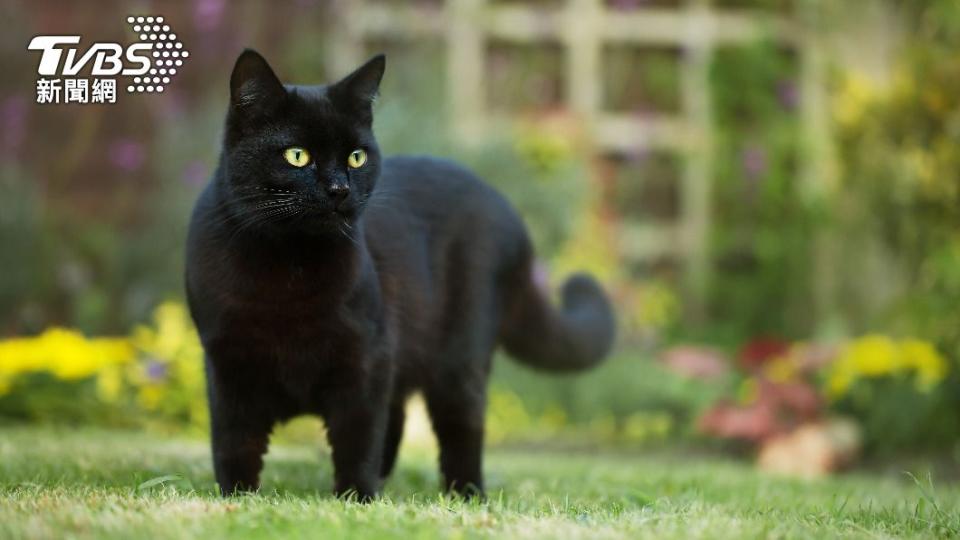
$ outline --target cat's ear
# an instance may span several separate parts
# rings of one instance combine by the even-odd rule
[[[329,87],[329,94],[335,102],[352,109],[353,112],[371,114],[371,106],[378,93],[379,86],[385,70],[385,58],[384,54],[378,54],[370,59],[350,74]]]
[[[270,110],[282,101],[286,94],[286,90],[264,58],[258,53],[251,49],[245,49],[238,58],[232,72],[230,82],[231,104],[235,109],[242,111],[255,111],[264,112]]]

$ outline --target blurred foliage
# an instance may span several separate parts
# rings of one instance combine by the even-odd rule
[[[607,45],[603,51],[603,64],[602,83],[604,108],[613,111],[638,113],[645,112],[680,112],[682,94],[680,83],[680,49],[655,48],[619,45]]]
[[[150,324],[137,325],[128,337],[88,338],[74,330],[53,327],[37,337],[0,339],[0,419],[121,426],[139,426],[161,431],[184,430],[203,434],[208,426],[202,348],[184,305],[167,301],[155,309]],[[551,382],[503,360],[496,369],[507,371],[498,377],[490,394],[487,428],[491,442],[539,440],[558,437],[573,440],[586,438],[596,443],[657,443],[688,435],[691,421],[716,394],[717,389],[676,375],[634,356],[619,356],[606,367],[585,377]],[[309,422],[290,425],[280,431],[287,437],[310,438],[295,432],[306,430],[315,434],[316,423]]]
[[[902,377],[910,381],[918,391],[927,392],[943,381],[948,371],[948,362],[928,343],[916,340],[908,340],[897,342],[885,336],[872,335],[863,337],[844,346],[830,367],[826,385],[827,395],[834,399],[841,399],[850,395],[854,384],[861,380],[888,377]]]
[[[185,308],[181,304],[169,302],[160,305],[155,311],[152,324],[137,326],[129,337],[87,338],[75,330],[52,328],[33,338],[11,338],[0,343],[0,414],[0,418],[67,423],[80,422],[119,426],[147,425],[165,429],[199,429],[206,426],[207,416],[201,347]]]
[[[527,224],[539,256],[546,259],[555,254],[575,228],[569,216],[580,215],[590,209],[584,179],[588,177],[587,156],[578,147],[578,134],[562,122],[536,118],[496,130],[497,134],[469,147],[457,144],[452,132],[453,123],[444,108],[436,105],[444,102],[445,86],[442,50],[427,43],[379,42],[375,50],[385,50],[390,58],[388,70],[375,113],[375,131],[381,148],[388,154],[412,153],[437,155],[461,162],[502,193],[515,205]],[[513,88],[523,81],[512,80]]]
[[[889,84],[839,65],[831,95],[840,183],[814,198],[800,183],[799,165],[806,151],[798,129],[796,109],[799,99],[796,58],[769,43],[719,51],[714,60],[712,84],[716,140],[713,239],[715,271],[711,281],[709,338],[730,344],[747,337],[770,335],[799,340],[826,330],[843,334],[879,331],[891,336],[923,336],[922,342],[870,335],[844,346],[824,384],[836,410],[851,414],[863,423],[870,450],[882,452],[952,444],[960,433],[960,382],[956,368],[960,353],[960,244],[960,104],[957,98],[960,70],[956,51],[960,42],[960,5],[950,1],[933,0],[918,2],[889,2],[909,39],[895,58]],[[814,280],[826,278],[829,271],[835,311],[815,320]],[[836,246],[826,267],[817,268],[818,240]],[[830,320],[843,321],[837,329],[825,329]]]
[[[537,418],[562,412],[573,426],[596,430],[600,440],[642,442],[670,441],[694,436],[694,422],[703,410],[728,389],[722,383],[692,379],[674,373],[645,356],[634,353],[621,353],[615,355],[596,370],[574,376],[545,376],[502,358],[494,363],[493,393],[505,391],[521,396],[525,417]],[[646,441],[639,437],[641,419],[651,420],[660,426],[648,432],[652,438]],[[505,420],[511,416],[504,413]],[[519,426],[514,431],[523,431]]]
[[[37,318],[39,307],[36,303],[46,300],[46,292],[53,288],[53,276],[46,270],[49,266],[49,240],[41,233],[43,224],[40,208],[39,194],[33,183],[23,178],[27,173],[17,163],[4,162],[0,167],[0,251],[0,265],[4,270],[4,275],[0,282],[0,307],[9,308],[25,303],[23,318],[29,320]],[[42,321],[32,321],[38,328],[42,328]],[[28,305],[26,299],[35,299]]]
[[[919,29],[896,66],[890,85],[881,85],[856,72],[840,73],[834,106],[843,180],[836,198],[845,234],[877,237],[887,249],[887,263],[897,265],[908,288],[903,289],[904,300],[890,317],[905,328],[941,339],[952,353],[960,352],[960,313],[953,307],[960,294],[960,180],[960,98],[955,90],[960,86],[960,59],[955,52],[960,45],[960,5],[947,1],[929,1],[916,14]]]
[[[748,46],[720,49],[716,53],[711,70],[715,147],[714,153],[713,220],[710,245],[715,266],[707,299],[712,337],[731,344],[759,334],[801,338],[811,331],[811,268],[815,214],[801,193],[798,165],[801,143],[796,107],[798,102],[797,69],[795,57],[769,42],[759,42]]]
[[[487,102],[491,109],[505,111],[554,109],[562,106],[565,99],[563,82],[564,62],[564,52],[560,44],[549,42],[532,46],[495,40],[491,40],[487,47],[486,84],[488,89]],[[537,69],[528,69],[529,66],[537,66]]]
[[[702,418],[700,428],[716,436],[758,443],[768,442],[805,424],[814,424],[837,417],[855,420],[858,431],[862,431],[865,450],[876,456],[926,448],[948,447],[957,435],[954,415],[943,414],[942,406],[952,400],[950,379],[958,369],[931,343],[917,338],[896,339],[882,334],[870,334],[833,344],[806,342],[793,343],[766,341],[747,344],[741,351],[732,392],[719,400]]]
[[[493,135],[469,147],[457,144],[448,110],[444,51],[438,39],[379,38],[366,44],[368,52],[386,51],[389,66],[376,111],[376,132],[385,153],[435,153],[464,163],[506,195],[524,216],[553,285],[572,272],[586,269],[600,277],[616,298],[624,343],[637,349],[621,353],[597,370],[578,378],[545,379],[508,362],[497,362],[490,400],[490,431],[492,440],[535,439],[574,433],[605,441],[659,442],[692,435],[695,418],[716,398],[751,385],[690,381],[647,359],[668,340],[706,341],[729,348],[764,335],[790,340],[869,335],[848,343],[822,381],[834,407],[862,420],[874,449],[951,444],[960,433],[960,133],[960,4],[952,0],[881,0],[893,11],[904,35],[889,85],[839,64],[830,91],[840,182],[814,197],[800,179],[809,143],[800,134],[800,58],[771,39],[716,50],[710,72],[713,147],[709,282],[706,317],[700,326],[684,324],[677,260],[625,261],[617,218],[646,224],[670,221],[684,213],[679,192],[685,159],[650,149],[592,162],[590,135],[565,108],[565,53],[559,43],[516,43],[497,39],[486,43],[486,100],[495,113]],[[0,79],[0,335],[34,335],[0,344],[0,415],[9,418],[201,429],[206,423],[199,349],[181,304],[182,245],[190,206],[215,165],[231,60],[242,45],[257,43],[285,80],[308,84],[336,78],[329,68],[326,34],[337,30],[325,9],[304,9],[300,2],[198,2],[164,5],[193,49],[192,62],[162,99],[128,100],[112,108],[82,107],[66,113],[32,105],[17,76]],[[617,45],[602,47],[599,95],[604,111],[644,115],[680,111],[680,50]],[[0,51],[10,73],[35,75],[35,59],[22,53],[35,20],[47,20],[94,35],[108,25],[79,6],[34,2],[4,6],[11,24],[10,45]],[[792,14],[802,3],[789,0],[714,0],[714,6]],[[683,0],[606,0],[616,10],[689,5]],[[815,304],[817,282],[833,281],[832,313]],[[128,356],[104,352],[118,342],[82,336],[122,335]],[[610,168],[600,190],[586,182],[594,168]],[[764,376],[786,380],[794,375],[783,361]],[[823,239],[834,248],[833,260],[819,266]],[[558,9],[563,0],[543,0],[538,9]],[[65,376],[68,361],[78,372]]]
[[[956,416],[942,414],[942,408],[952,402],[952,385],[943,384],[946,377],[955,371],[944,357],[928,342],[912,339],[896,341],[883,335],[868,335],[841,346],[837,357],[827,369],[824,378],[824,391],[832,401],[831,409],[855,417],[863,427],[866,442],[871,450],[881,452],[908,449],[930,444],[941,445],[952,443],[957,433]]]
[[[859,323],[887,328],[899,334],[924,336],[946,355],[953,367],[960,361],[960,310],[956,308],[960,295],[960,99],[956,91],[960,84],[960,5],[950,0],[927,0],[915,2],[889,2],[903,18],[910,37],[896,61],[890,83],[880,83],[854,70],[837,74],[834,104],[835,123],[842,178],[833,199],[838,231],[847,246],[837,262],[844,294],[857,300]],[[902,410],[896,393],[877,390],[885,396],[870,405],[884,405],[900,426],[912,423],[911,438],[900,437],[902,446],[954,442],[960,431],[960,377],[953,368],[939,397],[928,404],[928,411],[918,418]],[[884,269],[879,282],[876,272],[857,272],[865,259],[876,261],[873,266]],[[871,312],[871,300],[879,295],[891,300]]]
[[[665,152],[650,152],[637,155],[615,156],[610,159],[615,170],[612,180],[612,187],[609,196],[612,207],[622,219],[644,222],[668,222],[679,217],[682,203],[680,199],[680,186],[682,179],[683,160],[676,154]]]

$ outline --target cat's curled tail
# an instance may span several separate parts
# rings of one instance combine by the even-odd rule
[[[526,271],[526,276],[508,295],[506,316],[501,332],[501,343],[512,357],[533,368],[554,372],[571,372],[589,369],[603,361],[611,349],[615,334],[615,320],[610,301],[597,281],[588,274],[574,274],[564,284],[561,291],[561,308],[555,308],[543,292],[534,282],[532,273]]]

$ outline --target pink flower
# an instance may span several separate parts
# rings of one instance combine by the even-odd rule
[[[738,439],[755,442],[761,441],[777,433],[778,429],[774,410],[767,407],[739,407],[727,402],[717,404],[701,417],[699,424],[700,430],[708,434],[723,438]]]
[[[725,357],[718,351],[706,347],[680,346],[666,350],[661,354],[660,359],[671,371],[687,377],[707,380],[721,377],[729,371],[728,363]]]
[[[749,180],[756,180],[768,169],[768,163],[766,150],[760,146],[750,146],[743,151],[741,157],[743,170]]]
[[[127,172],[131,172],[140,169],[144,163],[146,158],[146,152],[142,144],[134,140],[125,138],[114,140],[108,147],[108,154],[110,162],[117,168]]]
[[[796,83],[791,80],[783,80],[777,83],[776,88],[778,99],[781,105],[785,110],[792,111],[796,109],[799,101],[799,92]]]
[[[194,23],[197,30],[201,32],[207,32],[212,31],[218,28],[222,21],[225,5],[225,0],[196,0],[194,7]]]

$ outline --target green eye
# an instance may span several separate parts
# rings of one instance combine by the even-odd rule
[[[367,155],[365,151],[361,149],[355,149],[348,157],[348,165],[352,168],[358,168],[364,165],[367,160]]]
[[[310,163],[310,156],[306,149],[298,147],[292,147],[284,150],[284,157],[288,163],[296,167],[303,167]]]

